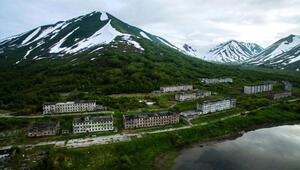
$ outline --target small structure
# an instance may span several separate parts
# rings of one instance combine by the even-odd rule
[[[185,101],[194,100],[200,98],[205,98],[203,97],[211,96],[211,92],[209,91],[200,91],[196,92],[188,93],[182,92],[175,95],[175,100],[180,101]]]
[[[272,91],[273,87],[272,82],[269,81],[262,84],[256,85],[247,86],[244,86],[244,93],[247,94],[254,94],[263,92]]]
[[[185,117],[189,118],[187,117],[192,117],[196,116],[201,115],[201,112],[200,111],[190,110],[189,111],[185,111],[180,113],[181,116]]]
[[[231,78],[201,78],[200,81],[205,84],[211,84],[226,83],[233,83],[233,79]]]
[[[204,114],[225,110],[226,110],[237,107],[236,106],[236,99],[226,98],[228,99],[217,100],[213,100],[205,101],[202,103],[198,103],[197,106],[197,110],[201,111],[203,115]]]
[[[83,118],[74,118],[73,123],[73,133],[82,133],[108,131],[114,130],[113,121],[113,116],[111,115],[107,116],[100,116],[92,117],[88,116]]]
[[[175,100],[180,101],[186,101],[193,100],[197,99],[197,97],[196,93],[186,93],[182,92],[175,95]]]
[[[66,102],[56,103],[55,102],[45,103],[43,106],[43,114],[64,113],[79,112],[91,111],[94,111],[101,106],[99,106],[96,105],[96,101],[68,101],[70,102]]]
[[[160,87],[160,91],[163,93],[174,92],[182,91],[186,91],[193,90],[193,85],[180,85],[176,86],[170,86]]]
[[[123,115],[123,121],[125,129],[142,128],[157,126],[161,126],[166,125],[179,123],[179,119],[180,115],[178,113],[170,112],[159,112],[157,113],[146,113],[138,115]]]
[[[47,122],[43,123],[35,123],[29,128],[27,136],[28,135],[30,137],[34,137],[51,136],[55,135],[59,132],[60,124],[59,122]]]
[[[282,81],[282,82],[284,86],[284,91],[292,91],[293,86],[292,83],[291,83],[288,81]]]
[[[274,92],[269,94],[269,98],[272,100],[276,100],[289,97],[292,96],[292,92],[290,91],[286,91],[282,92],[275,92],[277,93]]]
[[[14,157],[16,150],[11,147],[7,147],[7,148],[0,149],[0,169],[4,169],[5,167],[9,162],[12,158],[13,157]]]
[[[202,91],[198,91],[196,94],[196,95],[198,98],[202,98],[207,97],[212,95],[212,92],[210,91],[200,90]]]

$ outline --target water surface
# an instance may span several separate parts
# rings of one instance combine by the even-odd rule
[[[196,145],[192,148],[184,149],[175,160],[172,169],[177,170],[236,170],[300,170],[300,125],[289,125],[287,126],[282,126],[257,130],[249,132],[234,140],[217,143],[202,147],[200,145]]]

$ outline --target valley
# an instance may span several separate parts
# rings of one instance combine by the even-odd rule
[[[40,26],[28,31],[0,41],[0,147],[5,152],[13,150],[8,166],[13,169],[141,169],[170,169],[179,150],[196,142],[211,141],[235,137],[254,129],[285,124],[296,124],[300,122],[300,80],[298,60],[299,36],[291,35],[266,48],[254,43],[247,43],[231,40],[219,45],[204,56],[200,56],[197,50],[187,44],[182,47],[177,47],[163,38],[126,23],[106,12],[97,11],[53,24]]]

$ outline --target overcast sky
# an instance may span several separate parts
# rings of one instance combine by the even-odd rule
[[[187,43],[203,51],[219,43],[233,39],[246,42],[254,42],[265,47],[281,38],[290,34],[300,34],[300,0],[1,0],[0,5],[0,39],[16,34],[24,32],[41,25],[54,23],[61,20],[65,20],[97,10],[107,11],[116,17],[130,24],[138,27],[153,34],[161,36],[168,40],[176,45]]]

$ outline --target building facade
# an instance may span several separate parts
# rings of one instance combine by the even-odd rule
[[[291,83],[288,81],[282,81],[282,82],[284,86],[284,91],[292,91],[293,86],[292,83]]]
[[[201,112],[199,111],[192,110],[188,111],[185,111],[180,113],[181,116],[185,117],[189,118],[187,117],[192,117],[196,116],[201,115]]]
[[[212,93],[213,92],[209,91],[202,90],[197,92],[197,96],[198,98],[202,98],[207,97],[212,95]]]
[[[175,100],[180,101],[186,101],[193,100],[197,99],[197,97],[196,93],[187,93],[181,92],[183,93],[179,93],[175,95]]]
[[[202,103],[198,103],[197,105],[197,109],[199,112],[200,110],[202,114],[206,114],[208,113],[220,111],[225,110],[226,110],[237,107],[236,106],[236,99],[232,99],[228,98],[227,99],[219,100],[215,100],[205,101]]]
[[[94,111],[97,109],[96,101],[69,101],[71,102],[57,103],[45,103],[43,106],[43,114],[64,113],[77,112]]]
[[[254,94],[263,92],[272,91],[273,87],[273,86],[271,82],[267,82],[267,83],[256,85],[248,86],[244,86],[244,93],[247,94]]]
[[[88,116],[83,118],[75,118],[73,121],[73,133],[81,133],[98,132],[109,131],[114,130],[113,120],[113,116],[111,115],[109,116],[100,116],[92,117]]]
[[[144,128],[148,127],[161,126],[166,125],[179,123],[179,120],[180,114],[172,112],[160,112],[158,113],[149,113],[137,115],[123,115],[123,119],[124,127],[125,129]]]
[[[35,123],[29,128],[27,136],[28,135],[30,137],[37,137],[48,136],[52,136],[58,134],[60,126],[60,123],[58,122],[46,122],[44,123]]]
[[[231,78],[202,78],[200,79],[202,83],[206,84],[210,84],[225,83],[233,83],[233,79]]]
[[[293,95],[292,94],[291,91],[283,91],[285,92],[271,93],[269,94],[269,98],[272,100],[276,100],[289,97]]]
[[[200,91],[196,92],[188,93],[182,92],[175,95],[175,100],[180,101],[185,101],[194,100],[199,98],[208,97],[206,96],[211,96],[211,92],[209,91]]]
[[[165,93],[171,92],[186,91],[193,90],[193,85],[179,85],[177,86],[170,86],[160,87],[160,92]]]

